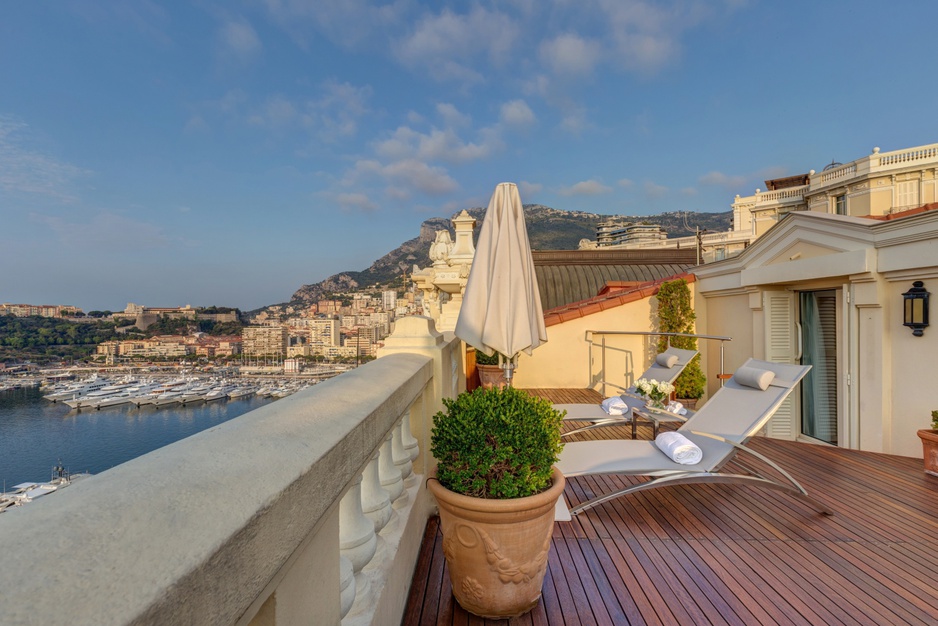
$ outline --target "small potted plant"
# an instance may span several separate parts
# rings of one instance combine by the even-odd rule
[[[502,387],[507,384],[504,370],[501,366],[500,361],[503,362],[507,358],[494,351],[492,355],[488,355],[476,349],[475,354],[476,368],[478,372],[481,386],[485,388]]]
[[[917,433],[923,445],[924,471],[928,474],[938,477],[938,410],[933,410],[931,413],[932,420],[931,429],[920,429]]]
[[[522,615],[537,605],[547,565],[556,503],[566,483],[561,473],[553,467],[562,448],[560,433],[564,413],[554,410],[549,402],[507,385],[503,388],[480,388],[443,401],[446,410],[435,414],[430,449],[438,464],[436,475],[427,482],[439,506],[445,556],[455,598],[464,609],[481,617],[502,619]]]

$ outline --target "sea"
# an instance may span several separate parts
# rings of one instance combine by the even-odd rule
[[[73,474],[83,472],[98,473],[243,414],[276,400],[254,396],[247,398],[157,408],[151,405],[137,407],[132,404],[103,408],[99,410],[75,410],[62,403],[54,403],[44,399],[38,387],[0,391],[0,491],[5,491],[18,483],[49,481],[53,466],[59,463]]]

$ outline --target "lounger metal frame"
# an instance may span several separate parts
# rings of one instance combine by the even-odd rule
[[[609,470],[577,472],[572,475],[616,474],[653,476],[650,480],[596,496],[571,508],[569,513],[576,515],[615,498],[645,490],[674,485],[703,483],[759,486],[787,493],[799,497],[817,511],[825,515],[834,515],[830,509],[808,494],[807,490],[790,474],[768,457],[745,445],[761,429],[808,371],[811,366],[801,366],[799,374],[792,380],[775,380],[771,386],[786,388],[785,392],[754,421],[744,433],[740,433],[740,441],[682,426],[678,431],[692,436],[709,438],[728,446],[722,457],[709,460],[709,469],[702,471],[675,463],[668,468],[662,466],[647,472],[635,471]],[[743,468],[746,474],[720,472],[729,462],[736,460],[739,452],[744,452],[761,461],[777,472],[784,480],[780,481],[760,473],[747,465]],[[770,366],[774,364],[751,360],[746,363],[757,367],[761,365]],[[718,393],[733,393],[731,389],[723,388]],[[627,449],[630,442],[623,441],[623,450]],[[605,442],[584,442],[586,446]]]

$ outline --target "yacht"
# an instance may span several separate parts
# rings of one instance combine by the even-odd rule
[[[107,385],[97,390],[63,401],[70,407],[76,409],[94,407],[103,399],[109,397],[126,393],[131,388],[138,384],[133,380],[129,380],[124,382]]]
[[[50,393],[44,394],[44,398],[53,402],[64,400],[68,400],[100,390],[112,382],[105,378],[99,378],[95,374],[91,378],[80,381],[77,383],[70,383],[54,390]]]

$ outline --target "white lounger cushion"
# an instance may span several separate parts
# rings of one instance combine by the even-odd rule
[[[742,366],[734,373],[733,378],[738,384],[749,387],[765,391],[775,378],[775,373],[771,371],[754,367]]]
[[[656,356],[656,363],[662,367],[671,368],[678,362],[679,358],[677,354],[662,352]]]

